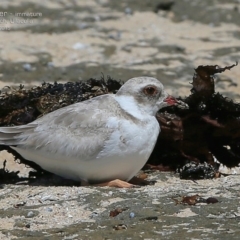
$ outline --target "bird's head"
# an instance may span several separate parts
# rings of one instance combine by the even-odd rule
[[[158,80],[154,78],[150,77],[134,77],[136,78],[129,79],[119,90],[116,94],[117,97],[122,97],[124,96],[134,100],[142,111],[155,116],[158,110],[169,105],[173,105],[176,103],[176,99],[168,95],[164,90],[162,83]]]

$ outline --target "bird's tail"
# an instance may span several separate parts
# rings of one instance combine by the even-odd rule
[[[22,126],[4,127],[0,127],[0,145],[6,145],[8,146],[13,145],[18,145],[19,139],[19,135],[23,133],[27,130],[33,127],[26,125],[22,125]]]

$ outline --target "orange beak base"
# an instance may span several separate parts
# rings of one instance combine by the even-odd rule
[[[174,105],[178,103],[178,100],[175,98],[169,95],[168,96],[164,101],[165,102],[169,105]]]

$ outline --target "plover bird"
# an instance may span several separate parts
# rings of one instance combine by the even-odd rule
[[[26,125],[0,128],[0,144],[9,146],[21,155],[24,159],[35,162],[43,169],[65,178],[80,181],[84,181],[90,184],[105,183],[110,186],[118,186],[127,187],[132,186],[126,182],[133,178],[138,171],[144,166],[153,150],[157,140],[160,130],[159,124],[155,117],[158,110],[165,106],[173,104],[174,100],[165,93],[163,86],[158,79],[147,77],[137,77],[129,80],[122,86],[116,94],[108,94],[99,96],[86,101],[73,104],[49,113],[34,121]]]

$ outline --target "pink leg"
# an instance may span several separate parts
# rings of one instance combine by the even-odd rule
[[[99,186],[103,187],[106,186],[110,187],[123,188],[130,188],[134,187],[134,185],[125,181],[123,181],[119,179],[117,179],[107,182],[96,184],[90,184],[86,182],[82,181],[81,184],[82,182],[81,186]]]

